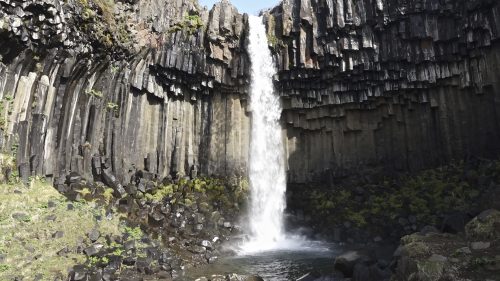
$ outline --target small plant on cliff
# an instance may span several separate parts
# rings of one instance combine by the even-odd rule
[[[174,33],[181,30],[187,30],[190,35],[191,35],[195,33],[204,26],[201,18],[199,14],[198,13],[194,13],[192,14],[186,15],[182,21],[174,24],[174,25],[170,27],[169,32],[170,33]]]
[[[119,105],[115,103],[111,102],[108,102],[106,107],[107,107],[108,110],[113,111],[116,115],[119,111]]]
[[[103,93],[100,91],[93,89],[89,90],[88,91],[87,89],[86,94],[97,98],[101,98],[103,97]]]

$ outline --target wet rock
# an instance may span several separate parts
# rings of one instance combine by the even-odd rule
[[[490,247],[491,243],[489,242],[471,242],[470,244],[470,248],[473,250],[481,250],[488,249]]]
[[[470,248],[468,247],[463,247],[458,249],[457,249],[456,253],[459,254],[463,254],[468,255],[472,253]]]
[[[427,225],[428,226],[424,226],[420,231],[420,232],[422,235],[426,235],[432,233],[440,233],[440,232],[436,227]]]
[[[199,254],[207,252],[205,248],[201,246],[193,245],[194,246],[189,246],[188,249],[191,253]]]
[[[204,248],[208,250],[212,250],[213,248],[212,244],[211,242],[207,240],[204,240],[200,242],[200,245],[204,247]]]
[[[358,262],[364,261],[369,259],[368,257],[360,252],[356,251],[350,251],[348,252],[343,254],[336,257],[335,260],[334,264],[334,268],[342,273],[346,277],[353,277],[354,267]]]
[[[359,262],[354,267],[353,272],[353,276],[352,281],[378,281],[389,280],[392,274],[392,273],[388,268],[382,269],[376,264],[370,264]]]
[[[311,273],[311,272],[304,275],[297,279],[295,280],[298,281],[316,281],[321,275],[317,273]]]

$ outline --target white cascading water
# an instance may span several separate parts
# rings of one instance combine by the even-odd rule
[[[249,173],[251,200],[249,217],[250,241],[241,246],[244,253],[264,251],[278,248],[285,239],[283,227],[283,214],[285,206],[286,179],[284,161],[284,150],[281,127],[279,122],[282,110],[279,97],[274,93],[273,78],[276,72],[268,45],[265,27],[260,17],[250,16],[249,21],[250,30],[248,50],[252,64],[251,69],[252,80],[251,85],[250,104],[252,123],[249,162]]]

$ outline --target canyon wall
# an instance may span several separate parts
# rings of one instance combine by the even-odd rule
[[[475,156],[494,157],[498,155],[500,146],[500,78],[500,3],[491,0],[455,1],[407,0],[403,1],[379,0],[286,0],[265,15],[269,31],[268,37],[274,51],[279,71],[276,83],[284,103],[283,121],[286,125],[287,144],[290,183],[301,183],[315,181],[330,182],[336,178],[359,174],[368,169],[379,168],[388,171],[413,171],[442,164],[454,159],[460,160]]]
[[[146,170],[160,177],[183,175],[245,175],[248,155],[250,124],[247,106],[249,75],[249,60],[246,52],[247,16],[241,14],[226,0],[207,10],[190,0],[135,1],[73,0],[0,0],[0,50],[1,146],[4,152],[15,154],[21,177],[44,175],[62,179],[73,171],[95,181],[114,174],[121,182],[128,182],[135,171]],[[265,14],[269,41],[277,62],[276,88],[283,100],[283,119],[290,183],[328,182],[374,168],[390,171],[412,171],[471,156],[496,157],[500,148],[499,107],[500,73],[500,5],[494,0],[461,1],[393,0],[286,0]]]
[[[17,156],[17,164],[23,178],[36,175],[52,176],[62,182],[69,173],[76,172],[88,179],[101,180],[101,175],[127,183],[136,171],[145,170],[159,177],[200,174],[225,176],[245,174],[249,143],[249,119],[246,110],[246,94],[248,71],[248,59],[244,50],[245,29],[247,17],[239,14],[233,6],[224,0],[209,11],[201,8],[192,1],[118,1],[111,7],[103,6],[102,1],[61,1],[1,0],[0,35],[0,52],[3,58],[0,64],[0,97],[2,101],[2,147],[5,152],[13,151]],[[106,17],[110,12],[117,21]]]

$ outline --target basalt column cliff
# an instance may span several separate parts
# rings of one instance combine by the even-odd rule
[[[127,182],[135,171],[145,170],[162,177],[182,175],[245,175],[248,155],[250,124],[246,110],[249,78],[249,62],[246,50],[248,27],[247,16],[239,14],[229,2],[223,1],[207,11],[191,1],[116,1],[0,0],[0,77],[2,149],[8,152],[16,149],[17,166],[22,177],[41,175],[62,178],[74,171],[89,179],[102,177],[108,182]],[[288,162],[288,181],[292,183],[327,182],[366,168],[376,167],[391,171],[416,170],[471,156],[491,157],[498,155],[500,146],[499,69],[500,6],[497,1],[483,0],[472,1],[286,0],[265,14],[269,40],[277,62],[278,72],[275,82],[285,109],[282,118],[286,130]]]
[[[0,92],[2,100],[2,148],[6,151],[17,150],[17,165],[23,178],[35,175],[53,176],[64,180],[67,174],[75,172],[89,179],[103,175],[106,183],[118,181],[128,183],[132,174],[140,170],[146,170],[160,177],[199,174],[226,176],[244,174],[247,163],[249,122],[246,112],[247,58],[244,47],[246,19],[228,2],[219,3],[209,11],[202,9],[192,1],[57,1],[1,0],[0,5],[0,47],[2,58],[0,66]]]
[[[498,1],[453,1],[409,0],[405,1],[377,0],[285,0],[266,15],[269,37],[279,68],[277,85],[282,96],[285,109],[282,118],[286,125],[289,172],[289,183],[301,183],[314,181],[329,182],[337,177],[352,175],[368,167],[380,167],[390,171],[413,171],[472,156],[492,157],[498,154],[500,145],[499,110],[500,86],[499,82],[500,48],[500,6]]]

